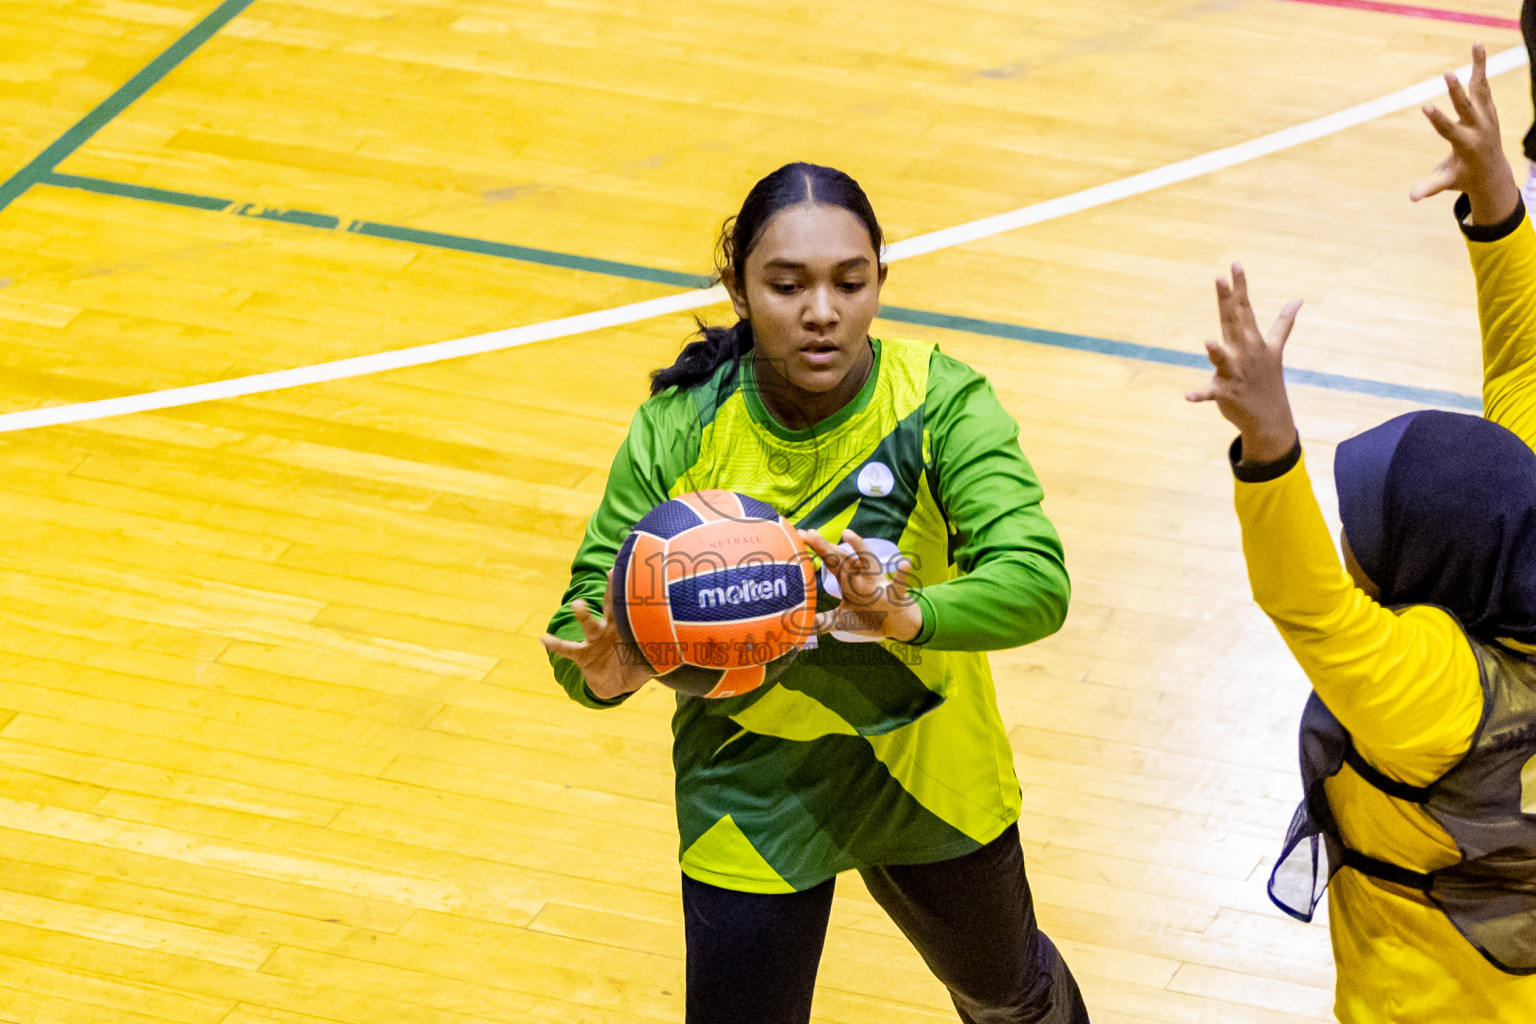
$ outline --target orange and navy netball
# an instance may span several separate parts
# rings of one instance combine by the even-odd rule
[[[636,524],[617,555],[614,571],[613,617],[623,640],[655,670],[658,680],[686,695],[719,698],[744,694],[772,681],[815,634],[816,579],[810,555],[790,523],[763,501],[723,489],[691,492],[659,505]]]

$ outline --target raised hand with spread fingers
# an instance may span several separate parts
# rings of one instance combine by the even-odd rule
[[[1431,103],[1421,109],[1434,128],[1451,146],[1451,153],[1435,167],[1430,176],[1414,185],[1409,197],[1416,202],[1446,190],[1465,192],[1471,204],[1471,224],[1496,225],[1514,213],[1521,196],[1502,146],[1497,113],[1486,75],[1486,52],[1481,43],[1473,47],[1472,73],[1465,89],[1452,71],[1444,73],[1449,97],[1458,118],[1454,121]]]
[[[1286,456],[1298,438],[1283,376],[1283,350],[1301,304],[1299,300],[1287,303],[1266,336],[1259,329],[1248,297],[1246,275],[1241,265],[1233,264],[1231,283],[1222,277],[1215,282],[1223,339],[1206,343],[1207,352],[1215,374],[1205,388],[1187,395],[1189,402],[1215,401],[1221,414],[1242,432],[1242,458],[1246,462],[1267,462]]]

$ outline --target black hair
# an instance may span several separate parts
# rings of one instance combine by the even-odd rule
[[[746,261],[770,219],[786,207],[808,202],[841,207],[853,213],[864,224],[878,259],[883,245],[883,234],[867,196],[855,180],[840,170],[799,161],[779,168],[757,182],[747,195],[739,213],[723,224],[716,248],[716,272],[722,280],[729,269],[738,287],[744,282]],[[753,346],[750,322],[740,319],[730,327],[707,326],[700,320],[696,339],[686,344],[674,363],[651,374],[651,395],[656,395],[670,387],[688,388],[709,379],[719,367],[740,357]]]

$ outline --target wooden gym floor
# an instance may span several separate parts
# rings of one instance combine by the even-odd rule
[[[586,712],[557,690],[537,642],[649,370],[670,361],[690,323],[674,313],[477,355],[231,398],[48,425],[0,417],[0,1020],[41,1024],[448,1024],[680,1021],[683,969],[668,729],[671,693],[652,686],[616,713]],[[22,413],[400,350],[671,295],[702,285],[715,231],[758,176],[793,158],[834,164],[862,180],[894,241],[1035,204],[1224,148],[1386,95],[1465,61],[1475,38],[1495,52],[1519,45],[1514,0],[1444,0],[1465,18],[1288,0],[865,0],[793,5],[665,0],[39,0],[1,5],[0,413]],[[1316,382],[1293,393],[1317,484],[1326,493],[1334,443],[1417,402],[1474,408],[1480,378],[1472,280],[1446,197],[1413,207],[1405,193],[1443,151],[1413,105],[1271,155],[894,264],[880,333],[925,336],[986,372],[1017,419],[1065,541],[1076,593],[1060,635],[992,659],[1024,789],[1023,833],[1041,918],[1079,976],[1096,1023],[1292,1024],[1330,1019],[1331,965],[1325,926],[1293,923],[1267,905],[1262,884],[1299,790],[1292,751],[1306,685],[1247,594],[1224,454],[1231,432],[1212,410],[1181,401],[1203,375],[1187,364],[1215,328],[1211,280],[1234,257],[1246,261],[1263,319],[1291,296],[1307,300],[1288,356]],[[953,1021],[944,992],[859,886],[841,880],[815,1014],[843,1023]],[[1512,156],[1531,113],[1523,68],[1494,79]]]

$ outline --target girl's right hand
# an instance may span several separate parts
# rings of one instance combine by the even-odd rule
[[[1496,225],[1515,212],[1520,193],[1502,146],[1497,114],[1486,74],[1486,52],[1481,43],[1473,46],[1473,68],[1467,88],[1463,88],[1453,71],[1445,74],[1448,92],[1459,119],[1455,122],[1433,105],[1427,104],[1421,109],[1439,134],[1451,144],[1451,152],[1430,175],[1411,189],[1410,198],[1416,202],[1441,191],[1452,190],[1465,192],[1470,199],[1472,224]]]
[[[1215,282],[1223,339],[1206,343],[1207,353],[1215,371],[1207,387],[1185,396],[1190,402],[1215,401],[1221,414],[1241,431],[1243,462],[1270,462],[1286,456],[1298,440],[1283,373],[1283,350],[1301,304],[1299,300],[1287,303],[1267,334],[1260,332],[1249,300],[1245,273],[1240,265],[1233,264],[1231,282],[1221,278]]]
[[[607,700],[636,691],[653,676],[653,671],[635,651],[625,648],[615,622],[608,617],[594,617],[585,601],[577,598],[571,605],[574,616],[583,631],[584,639],[578,642],[568,641],[547,633],[539,640],[549,652],[573,661],[580,669],[588,687],[596,698]],[[602,607],[611,609],[613,602],[613,573],[610,569]]]

